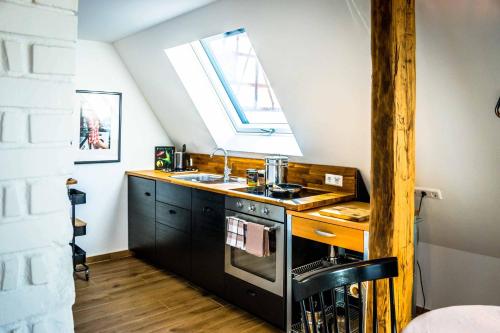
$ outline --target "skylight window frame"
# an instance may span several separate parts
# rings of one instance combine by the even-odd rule
[[[216,145],[224,148],[230,151],[266,154],[276,154],[276,152],[292,156],[304,156],[293,133],[287,134],[277,134],[269,135],[260,133],[240,133],[236,132],[235,127],[229,117],[221,99],[218,95],[214,87],[214,83],[220,85],[222,83],[215,81],[211,82],[207,74],[207,70],[203,67],[193,47],[192,43],[186,43],[166,49],[164,51],[196,109],[206,126]]]
[[[214,69],[217,76],[221,83],[239,118],[242,124],[248,124],[250,123],[238,101],[233,90],[230,85],[227,81],[225,76],[219,64],[210,48],[208,44],[211,40],[213,40],[221,38],[219,34],[211,37],[200,40],[200,43],[210,62]],[[245,31],[244,29],[239,29],[230,32],[222,33],[223,37],[233,36],[241,33]]]
[[[192,48],[218,96],[226,112],[228,117],[233,125],[236,133],[266,135],[283,134],[288,135],[293,133],[288,123],[250,123],[242,108],[239,103],[237,98],[213,54],[207,44],[211,40],[221,38],[220,34],[190,43]],[[222,38],[228,36],[247,32],[242,28],[222,34]]]

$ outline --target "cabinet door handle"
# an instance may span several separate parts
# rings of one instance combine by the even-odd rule
[[[171,209],[170,211],[169,209],[169,213],[172,214],[176,214],[176,211]]]
[[[144,196],[148,196],[148,197],[152,195],[150,194],[152,193],[148,192],[143,193],[146,195]]]
[[[203,210],[202,210],[204,214],[208,214],[212,213],[213,209],[212,211],[212,208],[208,207],[204,207]]]
[[[315,233],[320,236],[325,237],[336,237],[336,234],[327,232],[320,230],[316,229],[318,230],[315,230]]]

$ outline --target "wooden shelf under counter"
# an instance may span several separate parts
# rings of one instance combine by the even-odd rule
[[[342,219],[321,215],[319,211],[326,208],[333,208],[337,205],[332,205],[304,211],[287,211],[292,217],[292,235],[343,248],[352,250],[364,253],[367,246],[367,235],[369,228],[369,221],[363,222],[354,222]],[[358,206],[361,208],[369,209],[369,204],[360,202],[349,202],[350,205]]]

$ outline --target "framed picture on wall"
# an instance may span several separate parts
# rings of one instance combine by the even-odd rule
[[[104,163],[120,162],[121,136],[121,114],[122,94],[118,92],[112,92],[81,90],[76,90],[75,119],[75,131],[73,144],[77,151],[75,160],[75,164]]]

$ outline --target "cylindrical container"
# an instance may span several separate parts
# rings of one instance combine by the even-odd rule
[[[246,172],[246,181],[248,186],[257,186],[258,184],[258,171],[255,169],[247,169]]]
[[[265,182],[267,187],[270,187],[275,184],[285,183],[287,182],[288,162],[288,157],[284,156],[276,155],[278,156],[269,156],[265,157]]]
[[[174,170],[177,171],[182,171],[186,169],[187,167],[187,161],[189,158],[187,153],[180,151],[174,153]]]
[[[258,175],[257,186],[264,186],[265,184],[265,170],[258,170]]]

